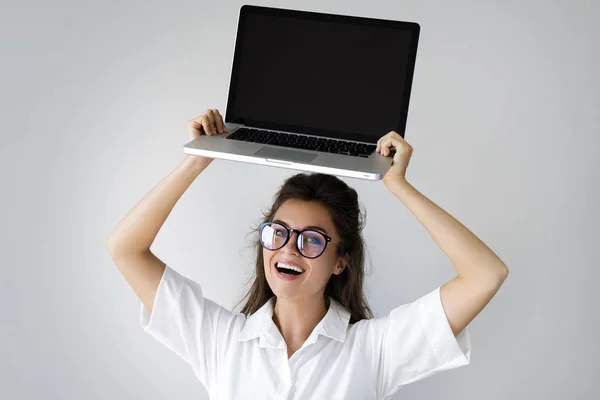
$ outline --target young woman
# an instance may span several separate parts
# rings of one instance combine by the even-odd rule
[[[274,203],[256,230],[257,259],[254,283],[246,296],[242,312],[234,313],[204,297],[200,285],[172,269],[150,251],[151,244],[176,203],[194,180],[213,160],[197,156],[189,156],[142,199],[114,229],[105,244],[112,258],[141,301],[141,324],[146,331],[189,363],[213,399],[380,399],[389,397],[403,386],[439,372],[469,364],[471,348],[467,326],[491,300],[508,275],[508,268],[491,250],[463,225],[423,195],[406,180],[405,175],[413,149],[397,132],[390,132],[378,140],[377,151],[384,156],[393,155],[393,162],[382,183],[413,213],[452,262],[457,272],[456,277],[410,304],[400,305],[383,318],[374,318],[363,293],[364,263],[363,221],[356,191],[334,176],[322,174],[297,174],[286,180],[276,195]],[[189,122],[189,139],[228,131],[217,109],[208,111]]]

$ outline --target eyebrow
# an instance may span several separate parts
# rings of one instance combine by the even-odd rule
[[[328,234],[326,230],[320,226],[310,225],[311,226],[307,226],[300,230],[313,229],[314,229],[322,231],[326,234]],[[276,222],[281,224],[289,228],[289,225],[285,222],[281,220],[277,219],[276,219],[272,221],[275,222]]]

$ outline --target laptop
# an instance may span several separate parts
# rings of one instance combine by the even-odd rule
[[[183,146],[186,154],[369,180],[380,180],[391,166],[392,157],[376,153],[376,145],[379,138],[394,130],[404,138],[420,28],[417,23],[244,5],[240,11],[225,120],[229,133],[201,136]]]

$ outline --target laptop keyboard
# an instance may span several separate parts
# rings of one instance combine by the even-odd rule
[[[243,127],[231,134],[227,136],[226,139],[260,143],[300,149],[347,155],[368,158],[376,149],[376,145],[367,144],[324,138],[286,133],[275,132]]]

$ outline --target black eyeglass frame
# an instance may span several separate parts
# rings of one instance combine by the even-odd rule
[[[291,237],[293,232],[297,232],[297,236],[295,244],[299,254],[306,258],[314,259],[322,255],[325,251],[329,242],[338,245],[338,243],[332,240],[332,238],[325,234],[319,231],[312,229],[306,229],[301,231],[293,228],[288,228],[281,224],[276,222],[271,221],[259,224],[259,241],[264,249],[271,251],[275,251],[280,249],[286,246]],[[321,253],[314,257],[309,257],[303,254],[299,247],[298,241],[301,234],[308,231],[315,232],[321,235],[325,238],[325,245]],[[276,224],[282,226],[287,232],[287,236],[283,244],[278,248],[274,249],[270,249],[265,247],[262,241],[262,232],[264,227],[271,224]]]

